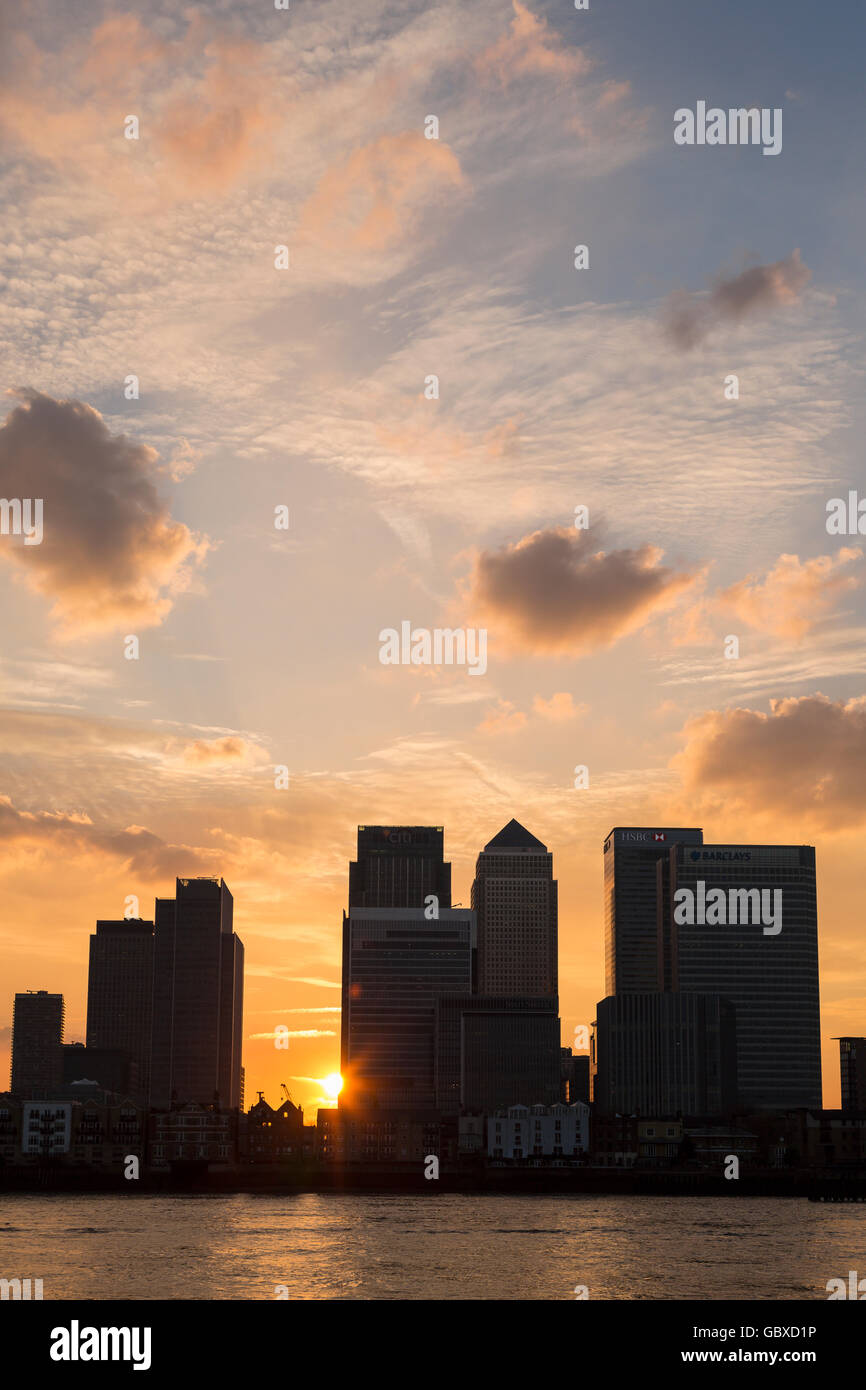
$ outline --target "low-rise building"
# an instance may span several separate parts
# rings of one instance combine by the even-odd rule
[[[149,1122],[148,1162],[155,1169],[166,1169],[173,1165],[197,1164],[206,1163],[209,1168],[225,1168],[237,1163],[238,1112],[196,1102],[189,1102],[172,1107],[166,1111],[151,1111]]]
[[[581,1101],[569,1106],[558,1102],[551,1105],[514,1105],[487,1117],[487,1156],[495,1160],[573,1159],[584,1156],[589,1150],[589,1106]]]

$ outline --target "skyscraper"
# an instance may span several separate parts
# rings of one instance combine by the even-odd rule
[[[154,943],[154,980],[151,1061],[151,1106],[166,1109],[173,1101],[212,1104],[217,1097],[223,1109],[240,1106],[244,946],[233,930],[233,898],[222,878],[177,879],[175,899],[156,899]]]
[[[434,1052],[436,999],[439,995],[471,993],[475,914],[467,909],[443,909],[435,919],[418,908],[354,908],[344,917],[343,952],[344,1006],[342,1021],[341,1065],[344,1082],[340,1105],[407,1111],[432,1110],[435,1104]]]
[[[40,990],[17,993],[14,1000],[11,1067],[11,1092],[22,1100],[39,1099],[62,1083],[62,1045],[65,1013],[63,995]]]
[[[123,1050],[131,1056],[137,1076],[136,1086],[144,1095],[148,1095],[152,1017],[154,923],[135,919],[124,919],[117,921],[98,920],[90,942],[86,1037],[88,1049]]]
[[[631,828],[615,827],[604,842],[605,964],[607,996],[630,992],[651,992],[672,987],[665,968],[658,874],[659,861],[667,858],[673,843],[700,847],[703,837],[701,829]]]
[[[442,994],[436,1001],[436,1095],[438,1112],[447,1116],[466,1111],[484,1114],[516,1104],[552,1104],[561,1098],[560,1025],[555,997],[521,998]]]
[[[442,827],[402,826],[359,826],[357,833],[357,860],[349,864],[349,908],[422,908],[430,895],[437,897],[439,909],[451,907],[451,864],[444,861],[444,832]]]
[[[478,947],[477,993],[490,996],[556,997],[558,992],[557,883],[553,878],[552,855],[543,844],[513,818],[484,848],[477,858],[471,901],[477,915]]]
[[[846,1112],[866,1112],[866,1038],[850,1037],[839,1037],[840,1046],[841,1109]]]
[[[624,1114],[709,1116],[730,1113],[737,1105],[736,1015],[733,1004],[718,995],[674,992],[626,993],[609,997],[599,1003],[597,1014],[598,1066],[592,1098],[600,1115]]]
[[[821,1108],[821,1069],[815,852],[812,846],[704,845],[695,848],[682,843],[671,848],[664,872],[673,989],[686,993],[713,993],[725,997],[735,1005],[739,1105],[753,1109]],[[724,920],[716,922],[721,910],[696,912],[693,924],[677,923],[676,894],[685,888],[698,905],[716,889],[725,905]],[[753,918],[764,894],[770,905],[778,893],[779,921],[767,929]]]

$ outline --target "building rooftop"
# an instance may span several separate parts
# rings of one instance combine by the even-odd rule
[[[495,849],[536,849],[547,853],[547,847],[513,818],[485,847],[485,852]]]

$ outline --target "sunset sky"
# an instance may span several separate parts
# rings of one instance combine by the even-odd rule
[[[702,825],[706,842],[808,842],[817,845],[825,1105],[839,1104],[838,1033],[866,1034],[866,954],[862,910],[866,817],[866,540],[826,532],[827,501],[866,489],[864,469],[862,5],[787,3],[783,20],[750,1],[592,0],[587,12],[564,0],[293,0],[285,12],[262,0],[111,5],[34,0],[6,11],[0,51],[0,496],[45,499],[42,545],[0,535],[0,1086],[6,1084],[14,991],[41,988],[66,995],[68,1041],[84,1038],[89,933],[135,894],[147,919],[179,875],[223,875],[246,950],[245,1094],[276,1100],[283,1079],[311,1119],[339,1060],[340,925],[357,824],[443,824],[456,902],[468,907],[475,856],[513,815],[550,848],[560,886],[560,1000],[565,1045],[603,997],[602,842],[612,825]],[[783,148],[675,146],[674,110],[697,104],[783,109]],[[380,664],[380,630],[414,626],[487,628],[488,671]],[[269,1037],[280,1022],[294,1034],[285,1053]],[[589,268],[574,269],[576,245],[589,247]],[[289,767],[289,789],[275,788],[275,765]],[[575,765],[588,767],[589,788],[574,788]],[[575,529],[575,508],[589,508],[589,530]]]

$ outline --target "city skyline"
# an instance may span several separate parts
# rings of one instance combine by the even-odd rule
[[[685,991],[699,1008],[735,1008],[730,1042],[721,1045],[739,1053],[741,1080],[737,1086],[735,1062],[726,1082],[717,1073],[715,1103],[692,1107],[695,1112],[724,1110],[720,1097],[736,1093],[738,1104],[748,1106],[750,1096],[766,1109],[761,1093],[778,1098],[771,1108],[782,1110],[796,1105],[821,1106],[822,1070],[809,1072],[819,1055],[818,986],[816,975],[818,922],[814,885],[815,852],[811,847],[730,845],[722,849],[704,840],[702,829],[683,830],[613,827],[603,838],[605,888],[608,904],[604,930],[606,942],[616,941],[631,974],[618,973],[615,994],[621,1001],[631,995],[647,1000],[646,987],[658,994]],[[396,932],[407,948],[418,937],[422,959],[410,966],[409,980],[421,980],[426,970],[441,975],[445,995],[472,997],[490,1013],[498,997],[523,1011],[537,1008],[546,995],[555,1013],[558,995],[539,985],[538,963],[547,970],[545,950],[524,949],[533,932],[545,936],[546,883],[552,876],[552,857],[544,845],[513,817],[483,848],[476,862],[476,886],[492,873],[512,875],[502,879],[493,922],[510,926],[510,944],[500,946],[501,960],[483,981],[481,976],[477,911],[443,904],[427,890],[438,886],[450,905],[451,863],[444,860],[444,827],[413,826],[357,826],[358,859],[349,861],[347,901],[354,904],[343,915],[341,971],[343,1011],[338,1013],[339,1067],[306,1081],[329,1092],[304,1109],[335,1104],[335,1093],[324,1083],[340,1072],[355,1105],[365,1090],[375,1095],[398,1057],[404,1064],[409,1086],[427,1087],[422,1107],[435,1109],[434,1075],[420,1039],[431,1031],[436,990],[432,974],[426,989],[434,992],[412,1004],[417,1024],[386,1025],[383,1006],[393,1007],[393,990],[405,969],[384,942]],[[228,1081],[231,1067],[241,1068],[238,1033],[230,1023],[225,1057],[220,1009],[243,1016],[244,947],[232,930],[234,900],[222,878],[176,879],[178,900],[157,899],[152,952],[144,953],[136,935],[153,927],[147,920],[99,921],[90,942],[88,1015],[91,1045],[127,1048],[134,1056],[144,984],[149,1017],[152,973],[153,1039],[144,1059],[137,1057],[136,1078],[156,1067],[150,1105],[164,1109],[175,1086],[180,1085],[180,1100],[237,1095],[238,1080]],[[775,984],[761,1003],[755,991],[772,962],[764,953],[763,934],[756,923],[677,931],[669,880],[679,863],[679,882],[703,873],[718,885],[770,878],[787,884],[788,936],[775,950]],[[204,1045],[191,1017],[212,1013],[222,1060],[210,1063],[217,1085],[184,1086],[183,1079],[204,1073],[190,1050]],[[778,1056],[765,1047],[765,1029],[781,1041],[791,1032],[799,1039],[791,1061],[784,1046]],[[598,1017],[606,1022],[598,1037],[609,1041],[610,995],[598,999],[584,1028]],[[356,1095],[358,1074],[356,1059],[373,1047],[376,1060]],[[41,1007],[38,996],[58,1001],[62,1017],[66,1000],[41,989],[20,995],[29,1007]],[[253,1092],[269,1090],[259,1075],[241,1083],[247,1108]],[[649,941],[644,919],[656,918],[651,904],[659,894],[658,940]],[[411,1107],[411,1091],[387,1101],[387,1087],[374,1104]],[[207,1006],[208,954],[215,949],[212,1010]],[[651,893],[640,876],[641,855],[654,870]],[[685,1045],[695,1061],[706,1045],[694,1033]],[[554,982],[556,974],[556,883],[553,879]],[[828,1088],[832,1094],[838,1077],[844,1095],[845,1083],[834,1066]],[[166,996],[166,960],[177,981]],[[292,1031],[279,1019],[270,1040]],[[206,946],[202,931],[215,930],[215,948]],[[524,863],[532,876],[546,865],[545,877],[525,879]],[[176,1012],[180,1034],[163,1020]],[[563,1029],[559,1042],[564,1047],[576,1041]],[[137,1017],[118,1019],[118,1003]],[[174,945],[176,912],[183,947]],[[522,977],[527,982],[522,994],[510,985]],[[610,1058],[604,1058],[605,1089],[609,1084]],[[608,952],[606,984],[610,985],[613,960]],[[615,880],[613,865],[617,854],[623,860]],[[573,1047],[575,1054],[591,1050],[585,1042]],[[180,1081],[171,1082],[172,1066],[179,1067]],[[66,1054],[77,1039],[64,1037]],[[353,1002],[357,994],[360,1006],[355,1023]],[[525,883],[539,885],[526,896]],[[227,987],[219,982],[227,968]],[[680,1010],[675,996],[668,1003]],[[178,1061],[169,1061],[175,1047]]]
[[[592,1018],[604,972],[599,843],[612,824],[708,826],[713,840],[817,845],[825,1103],[839,1099],[832,1038],[864,1031],[866,970],[860,921],[866,770],[862,291],[862,174],[852,130],[860,107],[862,8],[845,0],[820,15],[804,0],[764,15],[746,0],[575,5],[558,0],[298,1],[285,11],[251,0],[180,9],[173,0],[83,0],[62,18],[39,0],[5,14],[0,64],[1,498],[42,503],[39,544],[0,532],[0,946],[8,992],[0,1004],[0,1067],[7,1068],[13,992],[37,986],[65,995],[69,1037],[85,1038],[86,934],[137,898],[144,918],[178,875],[222,874],[234,890],[247,955],[244,1056],[271,1095],[284,1078],[309,1109],[339,1057],[340,918],[358,823],[446,825],[454,902],[468,905],[477,853],[513,814],[557,854],[559,981],[564,1039]],[[750,106],[772,113],[780,150],[676,143],[679,111]],[[418,664],[385,664],[382,633],[420,632]],[[486,635],[448,665],[443,632]],[[287,1060],[268,1035],[280,1021],[293,1031]]]

